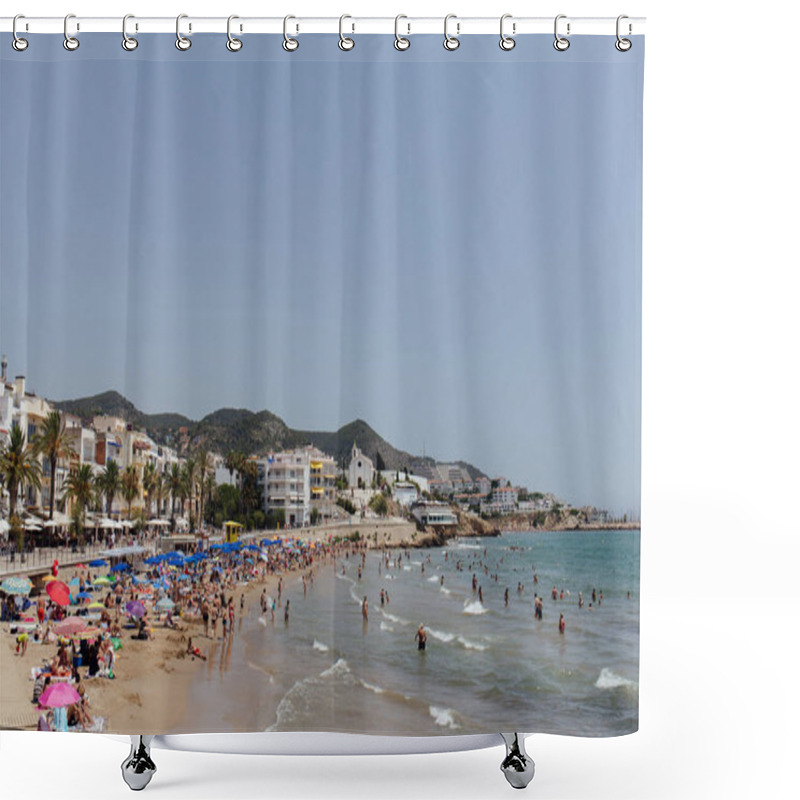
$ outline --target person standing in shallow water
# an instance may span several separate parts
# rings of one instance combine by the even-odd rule
[[[565,633],[565,621],[563,613],[559,615],[561,616],[560,617],[558,625],[560,635]]]
[[[368,603],[367,596],[365,595],[362,602],[362,613],[363,621],[366,622],[368,621]]]
[[[285,612],[284,616],[285,622],[288,626],[289,619],[290,605],[290,601],[287,599],[285,607]]]
[[[420,624],[418,630],[415,635],[415,640],[418,644],[418,651],[425,651],[426,649],[427,633],[424,628],[424,624]]]

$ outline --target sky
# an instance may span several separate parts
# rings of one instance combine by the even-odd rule
[[[403,54],[380,36],[361,36],[349,54],[336,48],[336,35],[306,35],[296,53],[286,54],[275,36],[253,36],[233,55],[215,35],[198,35],[186,54],[174,48],[174,35],[149,35],[133,54],[123,51],[115,34],[90,34],[74,54],[64,50],[59,36],[34,36],[26,53],[0,48],[0,54],[0,305],[0,349],[8,356],[10,375],[26,374],[29,388],[53,400],[117,390],[146,412],[176,411],[197,419],[221,406],[271,410],[293,427],[328,431],[361,417],[397,448],[449,460],[462,459],[533,490],[552,491],[569,502],[638,514],[640,486],[641,322],[641,138],[642,46],[620,55],[609,37],[577,37],[567,53],[556,53],[550,37],[528,37],[507,54],[492,36],[467,37],[457,52],[447,52],[438,36],[418,36]]]

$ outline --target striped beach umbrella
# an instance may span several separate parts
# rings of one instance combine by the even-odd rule
[[[32,583],[27,577],[13,576],[5,579],[0,586],[0,587],[5,593],[15,595],[28,595],[32,588]]]
[[[169,610],[175,607],[175,603],[170,599],[165,597],[159,600],[156,604],[156,608],[160,610]]]
[[[87,628],[86,622],[76,617],[72,616],[56,624],[53,629],[55,634],[61,636],[70,636],[83,631]]]

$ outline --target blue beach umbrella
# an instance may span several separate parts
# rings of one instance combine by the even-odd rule
[[[79,599],[92,599],[92,595],[90,593],[86,592],[82,592],[75,596]]]
[[[27,595],[32,588],[32,582],[25,577],[13,576],[4,580],[0,586],[1,589],[8,594],[19,595]]]
[[[122,562],[113,566],[111,569],[112,572],[127,571],[131,569],[130,565],[124,562]]]
[[[156,564],[161,562],[162,558],[161,556],[151,556],[144,560],[144,563],[150,565]]]
[[[105,566],[107,562],[105,560],[101,559],[96,559],[94,560],[89,562],[89,566],[94,567],[98,567]]]
[[[80,580],[76,577],[75,577],[68,582],[68,586],[74,587],[75,586],[79,586],[80,584]]]

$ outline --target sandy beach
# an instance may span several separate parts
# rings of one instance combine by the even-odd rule
[[[122,647],[116,654],[113,679],[87,676],[85,667],[80,670],[92,716],[104,720],[103,731],[113,733],[169,733],[187,729],[187,720],[202,718],[202,713],[187,711],[186,699],[195,677],[207,663],[187,654],[188,637],[211,660],[223,645],[220,625],[216,640],[203,636],[203,622],[199,617],[183,615],[175,620],[182,630],[173,630],[157,622],[153,627],[153,638],[143,642],[132,638],[130,629],[124,632]],[[12,624],[5,620],[0,628],[0,729],[36,730],[40,712],[32,701],[33,689],[32,670],[56,658],[58,644],[42,644],[30,638],[25,656],[16,654],[15,636],[9,633]],[[322,542],[333,536],[347,536],[358,530],[366,548],[393,547],[410,544],[410,525],[367,519],[361,525],[300,529],[291,532],[292,536],[310,542]],[[245,614],[255,605],[258,610],[260,593],[275,596],[280,577],[286,584],[294,578],[298,579],[305,568],[298,566],[257,577],[245,583],[237,582],[226,594],[235,596],[236,624],[241,626],[240,595],[245,597]],[[58,579],[68,582],[82,572],[72,567],[66,567],[59,571]],[[314,563],[317,570],[330,563],[329,554]]]

